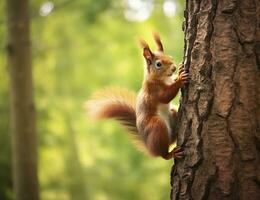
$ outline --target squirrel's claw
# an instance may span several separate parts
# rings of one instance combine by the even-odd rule
[[[172,152],[173,154],[173,158],[178,159],[180,159],[184,157],[184,152],[181,147],[178,147],[174,148]]]
[[[178,80],[182,82],[180,83],[187,83],[189,78],[189,76],[188,78],[189,74],[187,72],[184,71],[180,72],[180,73],[178,77]]]
[[[184,64],[180,63],[179,66],[179,76],[184,70]]]
[[[182,148],[179,146],[176,147],[172,150],[176,153],[182,151]]]
[[[181,62],[179,65],[179,74],[178,79],[183,83],[187,83],[189,78],[188,79],[189,73],[185,71],[184,66],[183,62],[182,64]]]

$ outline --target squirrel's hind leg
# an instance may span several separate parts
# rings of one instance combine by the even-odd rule
[[[176,142],[177,136],[176,129],[175,131],[176,127],[178,118],[178,109],[176,107],[172,105],[170,110],[171,116],[170,122],[171,126],[172,133],[171,131],[170,136],[170,144],[172,144]],[[173,158],[179,159],[183,157],[184,155],[184,153],[181,147],[178,146],[174,148],[170,153]]]
[[[170,111],[170,121],[169,119],[171,128],[170,139],[170,144],[172,144],[176,141],[177,137],[177,135],[175,131],[177,123],[178,115],[177,108],[175,106],[171,106]]]
[[[168,135],[168,131],[167,127],[165,123],[161,118],[156,116],[151,119],[150,122],[146,128],[146,136],[147,134],[146,143],[147,147],[151,154],[155,156],[160,156],[167,160],[173,158],[173,153],[169,151],[170,140]]]

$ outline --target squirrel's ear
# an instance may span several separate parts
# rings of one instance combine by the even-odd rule
[[[149,48],[144,48],[143,51],[143,55],[146,60],[152,61],[153,55],[153,54]]]
[[[164,52],[163,45],[162,45],[160,37],[158,33],[155,32],[153,33],[156,44],[157,44],[158,50]]]
[[[144,40],[140,39],[140,43],[142,48],[143,48],[143,55],[146,60],[150,63],[151,63],[154,55],[153,54],[149,47],[149,46]]]

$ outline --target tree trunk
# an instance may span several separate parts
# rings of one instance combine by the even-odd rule
[[[67,139],[68,145],[68,150],[65,163],[66,163],[66,169],[68,176],[68,189],[69,195],[71,200],[87,200],[88,198],[86,184],[84,175],[84,171],[80,160],[78,152],[76,139],[76,135],[70,116],[65,114],[68,134],[68,141]]]
[[[177,145],[184,147],[185,158],[176,162],[172,170],[171,185],[171,199],[217,199],[221,200],[234,199],[256,200],[260,199],[260,33],[259,29],[260,17],[260,0],[187,0],[185,14],[185,67],[190,73],[190,82],[184,89],[180,108]]]
[[[13,172],[14,180],[15,200],[35,200],[39,199],[38,194],[37,161],[37,149],[36,136],[35,115],[35,111],[33,99],[33,90],[31,62],[30,31],[30,25],[29,4],[28,0],[7,0],[8,30],[8,42],[7,46],[10,81],[11,107],[12,141]]]

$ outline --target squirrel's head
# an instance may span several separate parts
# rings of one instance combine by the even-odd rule
[[[154,38],[158,48],[157,50],[153,52],[151,51],[149,46],[144,40],[140,40],[140,43],[143,50],[143,55],[145,59],[146,63],[145,69],[146,71],[146,76],[153,79],[161,80],[165,80],[165,78],[170,77],[172,76],[176,69],[173,59],[171,56],[165,54],[163,48],[160,38],[158,34],[154,33]]]

